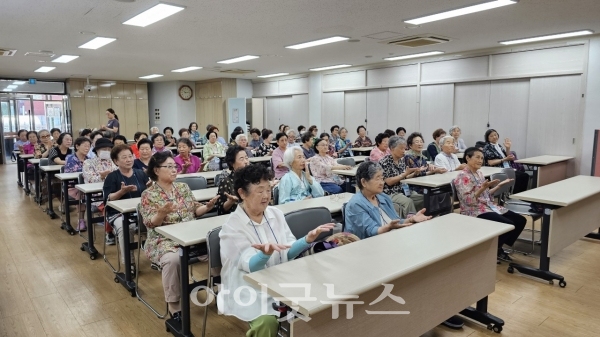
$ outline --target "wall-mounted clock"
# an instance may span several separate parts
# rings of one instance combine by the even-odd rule
[[[178,93],[179,93],[180,98],[184,100],[190,100],[193,96],[193,91],[191,87],[187,85],[182,85],[179,89]]]

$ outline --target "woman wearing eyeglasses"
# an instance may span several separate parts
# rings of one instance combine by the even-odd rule
[[[44,129],[39,131],[38,136],[39,134],[40,142],[34,146],[34,157],[37,159],[43,158],[47,158],[49,154],[49,150],[52,148],[53,142],[49,131]]]
[[[205,204],[197,203],[188,184],[175,182],[177,175],[177,166],[170,152],[157,152],[151,157],[147,171],[148,175],[155,183],[143,192],[141,198],[141,213],[144,223],[148,228],[147,240],[144,246],[145,254],[153,263],[160,264],[162,271],[162,280],[165,297],[172,318],[180,321],[180,304],[181,292],[179,276],[180,262],[178,252],[178,245],[173,241],[163,236],[154,230],[156,227],[194,220],[196,218],[212,210],[219,196],[215,197]]]

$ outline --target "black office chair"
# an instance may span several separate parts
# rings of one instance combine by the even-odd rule
[[[180,182],[185,183],[189,186],[191,190],[195,190],[206,189],[208,186],[206,178],[202,177],[203,176],[199,176],[197,177],[188,177],[178,178],[177,177],[176,182]]]
[[[430,156],[429,152],[426,150],[422,150],[422,156],[426,158],[427,161],[433,161],[433,160]]]
[[[273,189],[272,193],[273,201],[273,205],[278,205],[279,203],[279,186],[275,186]]]
[[[346,158],[341,158],[337,159],[338,164],[343,165],[345,165],[353,167],[356,165],[354,158],[350,157],[344,157]]]
[[[213,268],[221,268],[222,266],[220,254],[220,241],[219,234],[222,227],[218,227],[210,231],[207,235],[206,240],[208,256],[208,271],[207,292],[210,291],[210,293],[207,293],[207,302],[210,303],[209,299],[215,296],[214,289],[215,285],[220,283],[221,279],[220,275],[213,275],[217,273],[212,273]],[[208,312],[208,306],[205,306],[204,317],[203,321],[202,334],[203,337],[205,336]]]
[[[293,235],[297,238],[301,238],[317,227],[321,225],[333,222],[330,211],[324,207],[316,207],[314,208],[310,208],[294,211],[285,215],[285,219]],[[316,241],[320,241],[333,234],[333,230],[329,232],[325,232],[320,234]]]

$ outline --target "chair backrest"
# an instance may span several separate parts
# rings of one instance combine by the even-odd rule
[[[147,231],[147,228],[144,223],[143,218],[141,214],[141,203],[137,205],[136,210],[137,214],[137,218],[136,218],[139,231],[138,235],[139,234],[148,232]]]
[[[369,162],[370,161],[370,157],[368,155],[366,158],[365,156],[364,162]]]
[[[47,158],[41,158],[39,164],[39,166],[49,166],[49,159]]]
[[[82,184],[86,183],[84,181],[83,173],[80,173],[78,176],[78,184]]]
[[[279,188],[280,187],[276,186],[273,188],[272,195],[273,199],[273,203],[274,205],[278,205],[279,203]]]
[[[294,211],[285,215],[285,219],[291,231],[296,238],[300,238],[306,235],[318,226],[332,222],[330,211],[325,207],[316,207],[314,208],[308,208]],[[333,234],[331,230],[330,232],[321,233],[317,239],[317,240],[321,240]]]
[[[222,267],[222,264],[220,256],[220,241],[219,234],[222,227],[218,227],[208,232],[206,239],[208,256],[209,271],[212,268]]]
[[[460,198],[459,200],[455,185],[453,179],[450,183],[452,194],[452,203],[453,205],[455,201],[460,201]]]
[[[345,158],[341,158],[337,160],[338,164],[343,165],[345,165],[353,167],[356,165],[355,159],[351,157],[347,157]]]
[[[218,186],[220,182],[225,176],[225,174],[223,173],[219,173],[216,177],[215,175],[214,181],[214,185],[217,186]]]
[[[513,168],[503,168],[500,172],[506,175],[508,179],[512,179],[512,181],[506,185],[508,188],[508,193],[511,194],[513,194],[512,193],[515,183],[516,176],[515,171]]]
[[[345,230],[345,224],[346,220],[345,218],[347,202],[344,202],[341,209],[342,217],[342,232],[346,231]]]
[[[510,188],[509,184],[505,184],[497,189],[493,195],[493,198],[499,197],[500,198],[505,194],[510,192]],[[497,173],[491,175],[490,179],[493,180],[497,179],[501,182],[509,178],[507,176],[505,173]]]
[[[178,178],[177,177],[176,182],[180,182],[185,183],[189,186],[191,190],[195,190],[206,189],[208,185],[206,180],[203,176],[199,176],[197,177],[186,177]]]
[[[64,166],[63,166],[61,167],[60,168],[60,173],[64,173]]]
[[[429,161],[433,161],[432,160],[428,151],[426,150],[422,150],[422,156],[426,158],[428,162]]]

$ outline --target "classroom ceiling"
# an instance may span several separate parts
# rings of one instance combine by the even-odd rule
[[[384,57],[440,50],[452,55],[467,51],[500,46],[498,41],[586,29],[600,33],[600,0],[522,0],[517,4],[477,13],[425,24],[415,28],[408,28],[404,20],[480,3],[481,0],[212,0],[193,1],[169,0],[169,3],[186,6],[185,10],[144,28],[121,24],[159,2],[155,0],[58,0],[49,1],[2,0],[0,15],[0,49],[17,49],[15,56],[0,56],[0,77],[50,79],[81,78],[142,81],[138,77],[151,74],[161,74],[165,76],[148,81],[199,80],[221,77],[256,79],[258,75],[286,72],[291,74],[307,72],[309,68],[341,64],[362,65],[385,62]],[[384,32],[386,36],[413,36],[427,33],[449,38],[450,42],[438,45],[412,48],[383,44],[368,35]],[[341,42],[299,50],[285,49],[286,46],[336,35],[349,37],[359,42]],[[78,59],[66,64],[50,63],[47,57],[25,56],[26,52],[50,51],[58,56],[63,54],[80,55]],[[113,37],[118,40],[97,50],[76,48],[96,36]],[[259,59],[226,65],[218,61],[249,54],[260,55]],[[184,73],[171,73],[172,69],[201,65],[205,69]],[[256,71],[244,75],[220,73],[231,68]],[[33,73],[39,66],[56,66],[50,73]]]

